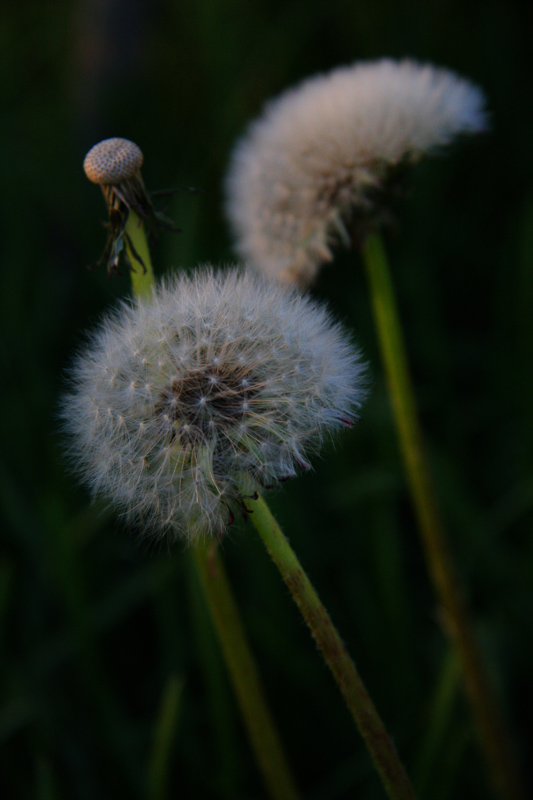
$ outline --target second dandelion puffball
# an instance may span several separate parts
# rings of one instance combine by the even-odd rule
[[[71,462],[95,495],[102,495],[148,532],[191,540],[203,535],[220,535],[239,511],[245,512],[245,497],[309,467],[309,455],[319,447],[324,438],[352,420],[364,397],[364,364],[347,335],[318,303],[240,270],[217,274],[206,268],[191,277],[181,276],[157,287],[151,297],[123,303],[103,320],[74,364],[71,374],[71,390],[62,403],[64,426],[69,435]]]
[[[339,239],[349,242],[354,232],[361,237],[369,221],[379,223],[390,215],[388,200],[406,166],[452,141],[459,134],[477,133],[486,129],[485,100],[482,90],[448,70],[410,61],[381,60],[374,62],[361,62],[312,77],[267,104],[262,115],[253,122],[234,150],[226,183],[226,207],[239,255],[254,267],[282,281],[307,285],[315,276],[321,264],[332,259],[332,244]]]

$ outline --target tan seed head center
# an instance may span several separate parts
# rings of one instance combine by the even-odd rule
[[[116,185],[130,178],[139,171],[143,163],[143,155],[141,150],[134,142],[121,138],[112,138],[101,141],[90,149],[84,160],[84,171],[91,182],[101,185]]]

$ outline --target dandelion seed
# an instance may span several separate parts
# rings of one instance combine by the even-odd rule
[[[342,329],[332,321],[328,312],[314,301],[267,282],[255,274],[237,270],[218,275],[208,268],[191,277],[182,276],[158,287],[150,296],[121,305],[105,318],[75,362],[71,374],[72,391],[63,400],[62,415],[73,465],[94,493],[103,494],[131,519],[141,523],[144,530],[192,540],[203,535],[221,535],[237,511],[246,514],[243,497],[309,468],[308,458],[329,434],[341,429],[359,408],[364,397],[364,364]],[[230,342],[226,336],[228,324],[234,331]],[[145,391],[131,392],[131,385],[145,387]],[[108,373],[116,375],[113,384],[109,382]]]
[[[340,240],[345,243],[364,235],[369,224],[381,224],[391,217],[390,204],[402,186],[405,170],[424,156],[450,143],[459,134],[478,133],[487,129],[483,91],[448,70],[407,60],[397,62],[386,59],[375,62],[359,63],[308,79],[267,104],[262,116],[253,123],[235,149],[226,182],[226,207],[239,255],[255,267],[284,282],[306,284],[314,278],[321,264],[332,260],[332,245]]]

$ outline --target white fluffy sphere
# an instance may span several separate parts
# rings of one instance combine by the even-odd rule
[[[103,495],[146,531],[190,539],[206,534],[221,534],[238,509],[244,510],[245,496],[295,474],[298,468],[308,468],[308,455],[319,446],[325,436],[349,421],[364,398],[364,363],[344,332],[316,302],[267,282],[254,274],[236,269],[218,274],[208,267],[189,277],[183,275],[157,287],[150,298],[124,303],[104,318],[71,369],[71,391],[65,396],[61,410],[72,462],[94,494]]]

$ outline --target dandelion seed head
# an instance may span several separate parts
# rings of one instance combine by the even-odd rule
[[[384,208],[399,173],[424,155],[435,152],[461,134],[478,133],[487,129],[484,95],[479,88],[448,70],[407,60],[384,59],[376,62],[360,62],[307,80],[267,104],[261,117],[254,121],[235,148],[226,181],[226,210],[234,233],[238,254],[254,267],[287,282],[310,283],[322,263],[332,260],[332,244],[351,239],[345,222],[356,223],[358,218],[381,221],[388,214]]]
[[[191,540],[204,535],[221,535],[237,510],[245,510],[244,497],[308,467],[308,458],[360,407],[365,395],[365,364],[344,331],[332,321],[328,311],[310,299],[263,280],[260,276],[236,269],[218,274],[208,267],[191,277],[183,276],[161,284],[150,297],[123,304],[105,317],[76,359],[70,374],[71,389],[62,402],[62,417],[72,463],[93,494],[102,494],[146,532]]]

